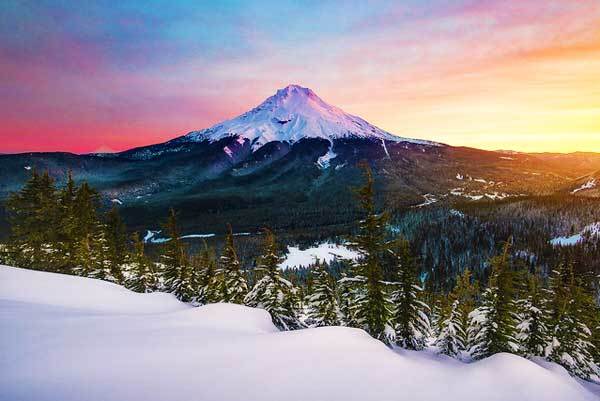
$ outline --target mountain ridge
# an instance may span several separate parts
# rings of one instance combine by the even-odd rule
[[[441,144],[431,141],[400,137],[376,127],[360,117],[345,112],[341,109],[324,102],[312,89],[293,84],[281,89],[254,108],[236,117],[216,124],[209,128],[191,132],[170,142],[200,141],[205,140],[213,141],[235,135],[251,142],[254,151],[272,141],[284,141],[292,143],[304,138],[321,138],[330,140],[350,137],[361,138],[369,138],[399,142],[407,142],[435,146],[441,146]]]

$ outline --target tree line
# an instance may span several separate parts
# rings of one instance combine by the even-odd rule
[[[6,204],[11,227],[10,238],[0,251],[1,263],[22,267],[79,275],[119,283],[136,292],[162,291],[171,293],[182,301],[198,305],[219,302],[230,302],[264,309],[270,313],[273,323],[282,330],[339,325],[360,328],[389,345],[418,351],[432,345],[441,353],[466,361],[482,359],[503,351],[527,357],[539,357],[561,364],[572,374],[587,379],[597,379],[600,360],[600,314],[596,299],[596,278],[575,274],[572,263],[566,258],[548,275],[513,258],[510,251],[511,241],[505,243],[500,253],[489,260],[485,279],[476,280],[469,269],[464,269],[456,278],[450,292],[423,289],[426,278],[419,274],[421,270],[408,242],[390,234],[388,214],[377,211],[375,204],[374,181],[369,169],[365,166],[365,185],[356,191],[362,218],[357,224],[356,233],[347,244],[361,255],[357,260],[344,263],[348,266],[335,279],[328,266],[317,261],[309,270],[309,285],[299,287],[286,278],[279,267],[282,259],[274,232],[264,228],[263,248],[252,269],[243,269],[238,258],[232,230],[230,225],[220,254],[206,245],[198,251],[191,252],[181,237],[177,213],[171,209],[162,227],[166,237],[157,260],[150,260],[138,232],[129,236],[116,207],[101,213],[99,194],[86,183],[76,184],[70,174],[63,188],[57,188],[49,174],[33,171],[31,177],[21,190],[10,197]]]

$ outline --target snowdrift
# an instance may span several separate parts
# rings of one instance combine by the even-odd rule
[[[501,354],[473,364],[466,364],[424,352],[392,351],[360,330],[338,327],[333,327],[287,332],[277,332],[265,311],[228,304],[216,304],[194,309],[166,294],[136,294],[119,286],[96,280],[19,269],[1,266],[0,274],[0,400],[59,400],[63,401],[158,400],[256,401],[309,400],[462,400],[591,400],[599,399],[555,364],[537,364],[513,355]]]

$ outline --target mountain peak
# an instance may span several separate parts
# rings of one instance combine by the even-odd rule
[[[276,94],[279,95],[285,95],[296,94],[308,96],[316,96],[314,92],[309,88],[300,86],[301,85],[295,84],[290,84],[285,87],[281,89],[277,90]]]
[[[304,138],[321,138],[329,140],[352,137],[394,141],[403,141],[424,144],[433,144],[432,142],[402,138],[396,136],[370,124],[361,118],[347,113],[340,109],[325,102],[310,89],[296,84],[290,84],[284,88],[277,90],[276,93],[251,110],[235,118],[215,125],[207,129],[191,132],[182,138],[187,141],[201,141],[206,140],[215,141],[228,136],[236,136],[250,141],[255,150],[268,143],[274,141],[288,142],[292,143]]]

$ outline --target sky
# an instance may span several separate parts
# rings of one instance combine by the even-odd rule
[[[39,151],[68,151],[73,152],[116,151],[164,141],[244,113],[289,83],[310,87],[326,101],[400,136],[435,140],[453,145],[541,152],[600,151],[600,0],[476,0],[314,1],[118,1],[4,0],[0,11],[0,153]]]

